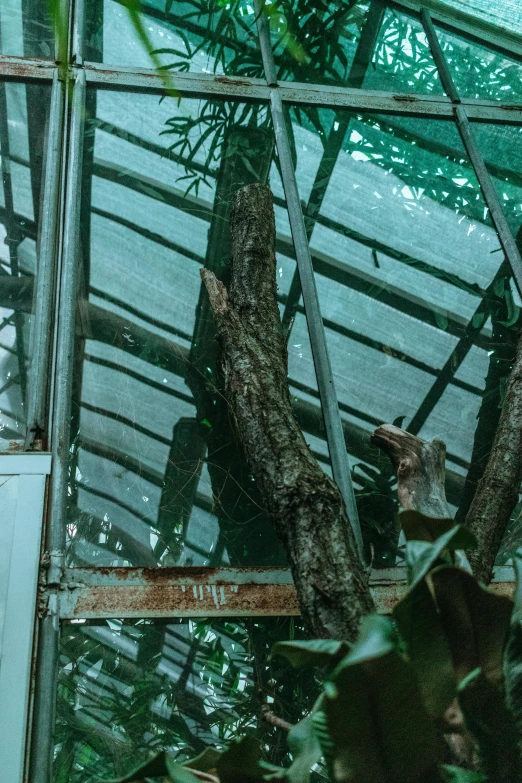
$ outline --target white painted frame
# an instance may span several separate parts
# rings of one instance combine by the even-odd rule
[[[23,783],[32,660],[42,528],[47,476],[51,468],[51,454],[41,453],[21,453],[17,454],[0,454],[0,755],[0,767],[2,779],[11,783]]]

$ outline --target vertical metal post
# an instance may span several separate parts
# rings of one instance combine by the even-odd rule
[[[65,210],[65,224],[61,275],[54,401],[55,413],[52,426],[53,471],[51,481],[50,518],[46,538],[46,548],[49,554],[48,587],[58,588],[61,580],[64,558],[67,504],[72,376],[75,336],[76,297],[78,277],[78,255],[84,116],[86,86],[85,71],[78,70],[72,96],[70,140]],[[31,783],[50,783],[52,772],[52,756],[57,673],[59,654],[59,622],[57,592],[51,590],[45,616],[40,627],[38,666],[35,699],[30,777]]]
[[[64,89],[55,70],[53,78],[45,160],[45,177],[43,187],[43,213],[39,240],[35,298],[35,307],[31,361],[29,372],[28,425],[26,447],[30,448],[34,440],[39,440],[42,432],[46,431],[47,417],[47,396],[49,371],[51,356],[51,333],[53,316],[56,240],[58,221],[58,200],[60,188],[60,172],[64,102]]]
[[[271,89],[271,112],[289,218],[298,266],[311,345],[334,479],[343,497],[361,560],[364,559],[362,537],[337,398],[315,280],[312,262],[292,159],[288,132],[285,122],[281,97],[278,89],[275,66],[267,20],[263,12],[263,0],[254,0],[261,51],[267,82]]]
[[[76,0],[74,7],[74,22],[72,48],[72,59],[78,66],[82,66],[84,61],[84,39],[85,35],[84,31],[85,25],[85,4],[84,0]]]
[[[24,237],[15,216],[13,187],[11,173],[10,147],[7,100],[7,84],[3,82],[0,86],[0,147],[1,153],[0,158],[5,204],[6,243],[9,249],[10,273],[13,277],[19,277],[18,248]],[[24,317],[22,312],[15,306],[12,318],[15,328],[16,351],[18,363],[18,378],[20,385],[22,408],[26,405],[27,377],[25,360],[24,333]]]
[[[518,292],[522,298],[522,258],[504,213],[497,193],[472,132],[468,116],[461,102],[429,11],[424,9],[421,13],[422,21],[432,54],[436,63],[444,90],[454,103],[454,108],[458,129],[463,143],[477,178],[506,258],[510,266]]]

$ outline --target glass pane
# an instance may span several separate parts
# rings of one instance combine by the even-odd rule
[[[522,65],[520,61],[488,48],[459,35],[442,30],[438,30],[438,35],[456,87],[461,97],[493,100],[505,102],[520,102],[522,98]]]
[[[507,220],[518,246],[522,252],[522,157],[521,151],[522,128],[507,126],[474,123],[472,130],[496,189]],[[479,421],[482,428],[487,434],[488,444],[498,419],[506,381],[509,374],[522,328],[521,301],[515,286],[504,281],[497,286],[497,307],[493,317],[493,351],[490,359],[489,368]],[[518,505],[512,515],[498,559],[499,564],[505,564],[522,543],[522,506]]]
[[[284,618],[227,619],[217,620],[171,620],[153,623],[145,621],[74,622],[63,625],[57,714],[54,780],[70,783],[88,783],[124,775],[154,753],[166,748],[181,761],[191,758],[208,746],[222,747],[234,736],[245,734],[257,736],[262,742],[266,760],[276,764],[288,762],[286,743],[278,732],[261,718],[261,705],[270,702],[276,714],[293,723],[309,711],[318,692],[318,684],[313,672],[295,670],[280,656],[269,659],[270,650],[276,641],[305,637],[299,620]]]
[[[397,504],[391,465],[369,442],[369,434],[381,422],[395,422],[426,439],[441,438],[447,444],[447,494],[454,511],[463,502],[466,474],[471,462],[478,413],[488,367],[498,290],[505,282],[500,246],[477,182],[453,123],[392,116],[363,115],[301,108],[293,113],[298,183],[306,211],[320,299],[358,497],[364,538],[375,547],[374,565],[389,565],[395,560],[393,522]]]
[[[420,22],[405,14],[389,9],[384,12],[382,2],[320,3],[310,0],[294,0],[265,5],[270,20],[271,36],[279,79],[340,85],[352,87],[409,92],[443,92],[426,38]]]
[[[49,11],[51,4],[48,0],[0,0],[0,54],[48,59],[54,59],[54,43],[53,26],[50,18]]]
[[[224,397],[213,322],[199,272],[203,263],[226,280],[229,253],[228,213],[232,191],[249,182],[268,179],[275,194],[279,299],[282,309],[296,267],[280,177],[273,161],[274,143],[266,106],[163,99],[157,96],[93,91],[89,94],[85,141],[82,229],[82,294],[79,307],[75,390],[73,399],[71,482],[69,501],[69,560],[78,565],[216,565],[227,563],[249,565],[285,564],[286,557],[268,518],[231,425],[228,407]],[[320,439],[324,430],[304,319],[300,315],[299,339],[290,347],[290,384],[298,416],[307,398],[305,429]]]
[[[522,223],[522,127],[492,124],[473,123],[472,131],[493,181],[507,220],[514,235],[518,236]]]
[[[263,75],[260,52],[256,42],[255,14],[251,0],[232,0],[226,3],[219,0],[175,0],[141,0],[139,16],[150,45],[145,46],[125,6],[117,0],[94,0],[89,6],[86,21],[87,60],[148,68],[155,67],[148,51],[157,51],[159,61],[169,69],[202,73],[216,73],[251,77]]]
[[[0,439],[25,439],[28,370],[31,356],[33,297],[34,278],[37,273],[37,249],[42,187],[42,168],[50,94],[50,87],[0,82],[0,160],[2,179],[0,190]]]

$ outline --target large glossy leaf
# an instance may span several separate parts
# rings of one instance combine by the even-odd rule
[[[407,541],[412,540],[424,541],[429,543],[433,543],[441,536],[447,533],[456,526],[453,519],[449,518],[437,518],[428,516],[412,509],[400,512],[399,517],[399,521]]]
[[[325,686],[324,715],[328,742],[326,753],[332,778],[339,783],[418,783],[435,770],[441,759],[442,749],[431,719],[424,708],[413,668],[398,651],[397,642],[392,623],[388,618],[373,616],[366,619],[360,640],[338,666]]]
[[[446,553],[472,548],[477,543],[472,533],[460,525],[456,525],[438,538],[432,543],[414,540],[407,542],[406,553],[406,559],[408,570],[408,578],[412,587],[425,577],[429,570],[440,564],[441,560]]]
[[[211,769],[215,768],[218,761],[224,752],[211,747],[207,747],[199,754],[195,757],[183,763],[183,766],[196,770],[206,772]]]
[[[218,760],[216,764],[217,775],[222,783],[258,783],[264,779],[264,769],[260,766],[261,752],[259,741],[250,736],[246,736],[231,744]]]
[[[486,778],[482,773],[467,769],[451,765],[441,765],[442,776],[445,783],[486,783]]]
[[[414,667],[425,707],[432,717],[440,718],[456,696],[456,687],[457,683],[453,667],[451,650],[431,593],[425,580],[421,580],[394,607],[392,614],[406,647],[408,657]]]
[[[281,642],[276,643],[272,649],[272,655],[280,655],[286,658],[295,668],[304,667],[329,665],[334,665],[349,651],[350,647],[347,642],[324,639],[316,639],[318,640],[303,641]]]
[[[505,704],[503,693],[499,685],[493,683],[485,677],[480,669],[475,669],[459,686],[459,701],[467,727],[477,742],[483,768],[488,778],[496,783],[514,783],[522,779],[522,766],[519,747],[519,738],[513,716]]]
[[[169,776],[172,783],[199,783],[198,778],[191,774],[189,770],[173,761],[167,753],[164,751],[152,759],[136,768],[130,773],[123,777],[105,782],[108,783],[132,783],[146,779],[161,776],[165,777]]]
[[[518,550],[514,558],[514,563],[516,575],[516,586],[514,594],[514,606],[509,633],[504,654],[504,673],[506,696],[507,703],[514,716],[516,723],[522,727],[522,550]]]
[[[287,780],[291,783],[307,783],[310,778],[310,771],[312,767],[322,757],[322,751],[321,746],[314,722],[314,714],[311,713],[292,728],[289,733],[287,738],[289,750],[292,755],[293,759],[292,763],[288,769],[286,775]]]
[[[451,653],[456,677],[459,682],[476,669],[480,668],[484,676],[493,683],[500,683],[502,676],[503,653],[510,622],[513,605],[509,599],[495,594],[481,585],[469,574],[461,569],[448,566],[440,566],[429,573],[428,580],[438,608],[441,623],[447,638]]]

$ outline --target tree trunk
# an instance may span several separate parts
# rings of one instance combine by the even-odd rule
[[[466,518],[466,524],[475,535],[478,542],[477,548],[470,553],[470,561],[475,577],[486,584],[492,580],[494,562],[508,522],[518,500],[522,475],[522,337],[518,343],[514,364],[509,377],[499,422],[487,465]]]
[[[270,189],[262,185],[250,185],[235,193],[231,214],[232,272],[229,292],[209,270],[201,270],[215,317],[222,354],[226,396],[252,472],[260,489],[264,504],[287,551],[306,628],[315,637],[346,639],[352,641],[356,638],[361,617],[375,609],[368,585],[368,576],[358,558],[356,545],[340,493],[313,457],[292,412],[287,382],[287,356],[276,299],[275,222]]]

